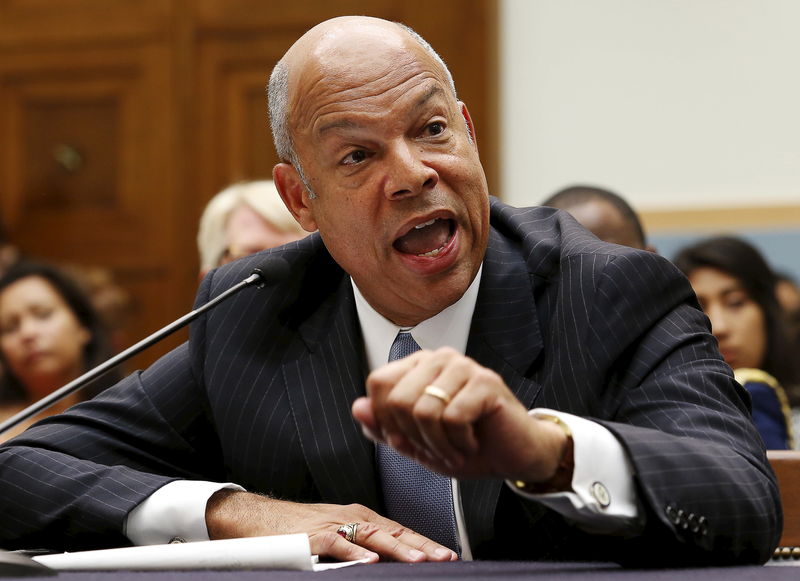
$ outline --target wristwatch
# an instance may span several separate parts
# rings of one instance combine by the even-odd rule
[[[544,494],[571,491],[571,487],[574,465],[574,445],[572,432],[568,425],[559,417],[543,413],[537,413],[535,417],[553,422],[563,430],[567,439],[565,447],[555,473],[552,477],[545,481],[541,482],[529,483],[522,480],[513,480],[513,485],[520,491],[530,494]]]

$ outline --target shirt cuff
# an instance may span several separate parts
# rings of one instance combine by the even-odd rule
[[[510,481],[506,481],[510,488],[522,496],[535,500],[569,519],[586,531],[599,533],[630,532],[641,527],[636,493],[633,480],[633,468],[621,444],[611,432],[600,424],[573,415],[544,408],[537,408],[529,411],[530,415],[544,414],[560,418],[572,431],[574,450],[574,466],[571,491],[543,494],[530,494],[519,489]]]
[[[176,480],[169,483],[158,489],[129,513],[125,522],[124,531],[129,540],[136,545],[164,544],[177,539],[188,542],[209,540],[205,517],[206,505],[210,497],[216,492],[223,489],[245,490],[241,487],[231,483],[217,483],[202,481]]]

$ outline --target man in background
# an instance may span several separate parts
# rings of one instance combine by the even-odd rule
[[[543,201],[541,205],[566,210],[580,223],[599,238],[604,241],[655,252],[654,248],[647,244],[646,237],[639,217],[630,205],[618,194],[602,188],[585,185],[575,185],[562,189]]]

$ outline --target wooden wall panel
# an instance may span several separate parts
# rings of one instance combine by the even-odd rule
[[[169,29],[174,8],[171,0],[0,0],[0,49],[12,51],[32,47],[83,45],[99,41],[110,44],[165,35]]]
[[[134,299],[134,315],[125,336],[136,341],[190,309],[197,282],[198,262],[195,241],[198,218],[208,198],[233,181],[270,177],[276,157],[269,132],[265,88],[272,66],[298,36],[321,20],[342,14],[366,14],[405,22],[425,36],[446,60],[475,121],[481,153],[491,186],[496,176],[495,46],[496,0],[374,0],[367,4],[350,0],[309,0],[287,3],[274,0],[0,0],[0,221],[25,253],[53,261],[109,268]],[[142,366],[177,343],[177,338],[136,360]]]
[[[676,232],[685,231],[730,232],[738,229],[757,228],[795,228],[800,222],[800,205],[782,206],[711,208],[694,208],[690,210],[650,211],[641,212],[641,218],[647,232]]]
[[[0,129],[2,133],[0,184],[0,214],[15,243],[28,255],[56,262],[106,267],[130,280],[145,279],[161,293],[176,283],[175,263],[178,251],[170,224],[174,218],[173,193],[172,107],[169,103],[169,83],[167,46],[144,43],[135,46],[107,47],[102,51],[84,47],[70,50],[66,59],[63,52],[50,50],[8,53],[0,62]],[[138,302],[142,308],[131,320],[131,335],[143,336],[172,317],[176,305],[164,301]],[[142,289],[130,284],[128,291],[136,298]],[[181,303],[187,307],[191,296],[185,293]],[[157,278],[147,275],[154,271],[161,273]]]
[[[495,191],[498,177],[496,152],[499,140],[496,87],[498,82],[496,45],[497,7],[495,0],[407,0],[400,2],[393,0],[374,0],[368,4],[347,0],[307,0],[303,2],[282,4],[279,12],[268,2],[255,2],[251,0],[232,0],[222,3],[217,0],[198,0],[194,5],[194,27],[198,32],[198,66],[216,71],[215,76],[208,78],[209,70],[201,71],[201,90],[216,82],[235,82],[233,68],[243,75],[245,70],[256,78],[248,80],[249,87],[262,91],[274,63],[303,32],[324,19],[347,14],[361,14],[395,20],[409,25],[427,39],[447,63],[455,79],[460,98],[466,102],[475,123],[481,155],[491,190]],[[254,122],[253,127],[260,131],[266,118],[265,97],[259,113],[257,106],[248,114]],[[237,107],[247,107],[246,101],[228,94],[226,116],[238,115]],[[267,135],[266,144],[272,154],[271,138]]]
[[[200,193],[207,199],[231,182],[253,178],[271,179],[271,170],[277,159],[270,135],[265,88],[270,71],[299,31],[285,32],[272,34],[216,37],[205,38],[198,48],[198,61],[197,103],[205,128],[198,136],[199,158],[198,176],[201,186]]]

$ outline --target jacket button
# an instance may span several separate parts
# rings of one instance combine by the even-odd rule
[[[707,535],[708,531],[708,522],[706,518],[707,517],[701,516],[698,520],[698,526],[700,534],[704,536]]]

